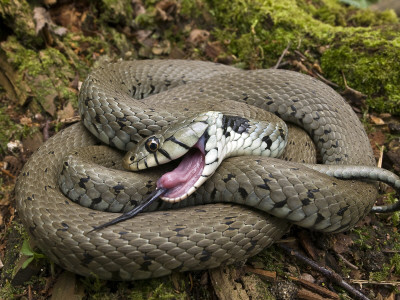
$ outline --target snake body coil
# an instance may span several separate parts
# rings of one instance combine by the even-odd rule
[[[79,105],[83,121],[60,132],[44,144],[29,160],[18,179],[16,187],[17,208],[26,227],[41,248],[54,262],[71,271],[85,276],[94,274],[102,279],[129,280],[163,276],[171,272],[211,268],[245,259],[257,253],[285,233],[289,225],[288,220],[298,225],[326,232],[335,232],[348,229],[369,212],[374,203],[377,191],[374,184],[354,180],[342,181],[320,173],[302,164],[269,158],[253,157],[235,157],[224,161],[216,173],[188,199],[179,204],[164,204],[162,208],[198,204],[208,205],[182,208],[141,214],[133,219],[89,234],[94,227],[115,217],[113,213],[91,210],[95,208],[122,211],[127,210],[154,188],[158,176],[148,172],[142,177],[113,170],[103,179],[96,169],[88,170],[95,182],[88,188],[86,180],[81,179],[77,185],[66,180],[62,171],[65,166],[72,167],[73,163],[63,158],[90,149],[87,155],[97,161],[108,160],[108,165],[114,165],[120,153],[97,145],[99,140],[122,150],[130,150],[142,139],[194,113],[214,110],[245,118],[258,118],[266,110],[302,128],[310,135],[326,165],[374,165],[374,160],[367,136],[351,107],[334,91],[322,83],[310,77],[290,71],[272,70],[244,71],[202,61],[152,61],[122,62],[100,67],[91,73],[81,87]],[[85,186],[90,194],[96,194],[96,181],[107,181],[114,191],[106,197],[94,196],[97,201],[90,200],[82,190]],[[129,197],[122,188],[127,180],[139,184]],[[58,186],[59,179],[64,191],[72,195],[87,207],[82,207],[65,197]],[[257,210],[229,204],[209,204],[214,202],[234,202],[257,208]],[[119,197],[128,203],[123,207],[113,201]],[[79,170],[83,164],[77,162],[74,167]],[[126,174],[133,179],[124,179]]]

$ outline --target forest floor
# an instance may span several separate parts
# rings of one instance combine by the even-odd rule
[[[0,299],[142,299],[350,299],[355,298],[333,280],[282,250],[285,245],[337,273],[347,282],[371,299],[400,299],[400,251],[399,214],[381,215],[370,214],[349,232],[332,235],[325,235],[294,227],[279,242],[242,265],[192,273],[174,274],[161,279],[133,282],[111,282],[81,277],[65,271],[47,261],[26,234],[18,218],[13,191],[16,179],[22,167],[36,149],[50,137],[62,129],[79,120],[76,103],[79,87],[89,69],[106,61],[160,58],[208,60],[252,69],[274,67],[296,70],[318,78],[338,91],[351,105],[365,127],[379,166],[400,174],[400,117],[399,62],[395,60],[400,56],[399,19],[393,11],[375,12],[367,10],[363,11],[337,4],[336,0],[316,1],[281,0],[282,7],[246,6],[240,1],[234,1],[224,7],[213,6],[209,1],[186,1],[164,0],[144,5],[140,0],[126,1],[65,1],[47,0],[37,7],[34,2],[1,0],[0,5],[0,176],[0,257],[3,264],[0,281]],[[295,3],[302,22],[293,20],[299,35],[292,35],[294,29],[283,26],[279,14],[284,6],[287,12]],[[391,188],[382,185],[378,205],[394,201],[395,193]],[[351,40],[355,35],[364,40],[374,30],[378,30],[385,39],[368,43]],[[306,34],[302,31],[305,25],[319,33]],[[337,55],[346,63],[332,63]],[[347,26],[355,31],[334,31]],[[363,62],[369,68],[357,69]],[[365,80],[359,80],[360,74],[365,74]],[[256,14],[264,10],[262,19]],[[281,40],[272,34],[286,37]]]

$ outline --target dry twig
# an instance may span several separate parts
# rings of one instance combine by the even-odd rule
[[[356,289],[343,280],[343,278],[338,274],[334,272],[319,265],[315,262],[296,251],[283,244],[278,244],[278,246],[304,263],[310,266],[310,267],[324,275],[334,283],[345,289],[348,293],[352,295],[357,299],[368,300],[366,296]]]
[[[274,69],[278,69],[280,65],[283,58],[286,54],[291,45],[290,41],[287,46],[283,51],[276,64],[273,68]]]

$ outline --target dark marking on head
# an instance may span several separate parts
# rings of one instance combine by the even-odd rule
[[[310,199],[306,198],[305,198],[301,200],[302,204],[305,206],[309,205],[311,203]]]
[[[168,152],[161,148],[159,148],[158,151],[163,155],[170,160],[172,160],[172,159]]]
[[[273,142],[272,141],[269,136],[265,136],[262,138],[262,142],[265,142],[267,145],[268,146],[264,149],[270,149],[271,146]]]
[[[227,132],[228,127],[232,128],[233,131],[242,134],[243,132],[247,132],[250,126],[249,124],[249,120],[248,119],[236,116],[227,115],[223,115],[222,120],[223,135],[224,134],[228,133]]]
[[[153,154],[157,165],[159,165],[158,158],[157,157],[157,153],[156,152],[154,153]]]
[[[182,142],[178,140],[173,136],[168,137],[166,140],[165,138],[165,142],[168,141],[174,142],[176,144],[182,147],[182,148],[189,149],[190,149],[190,147]]]

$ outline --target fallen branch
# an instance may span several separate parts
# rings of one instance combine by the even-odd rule
[[[245,272],[250,272],[261,276],[266,280],[272,282],[274,282],[276,279],[276,272],[269,271],[261,269],[256,269],[251,267],[245,266],[244,269]]]
[[[294,250],[283,244],[276,244],[281,248],[301,261],[322,274],[334,283],[338,285],[344,289],[350,294],[354,296],[355,298],[365,300],[369,300],[366,296],[356,289],[343,280],[343,278],[338,274],[330,270],[318,265],[317,263],[299,253],[299,252]]]
[[[302,285],[311,291],[319,294],[320,295],[324,296],[324,299],[328,298],[331,299],[340,299],[339,295],[329,290],[318,285],[305,280],[290,276],[289,279],[298,283]]]

